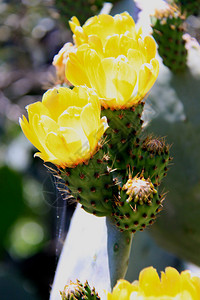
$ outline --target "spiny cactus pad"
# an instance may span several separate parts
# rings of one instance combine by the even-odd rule
[[[131,155],[132,159],[130,163],[130,168],[134,175],[139,174],[142,170],[144,178],[150,178],[152,183],[156,186],[158,186],[163,178],[167,174],[169,162],[173,159],[169,155],[169,145],[165,144],[164,139],[152,138],[150,135],[141,142],[141,146],[136,148],[134,144],[131,151]]]
[[[167,8],[162,10],[156,11],[155,15],[151,17],[152,26],[153,30],[153,35],[158,45],[158,51],[163,60],[164,65],[166,65],[172,72],[176,73],[183,72],[186,67],[187,55],[187,51],[185,47],[186,41],[183,39],[184,29],[183,23],[186,17],[182,15],[176,6],[170,6]]]
[[[91,289],[87,281],[83,285],[78,279],[74,284],[71,280],[70,284],[65,286],[63,291],[61,293],[60,291],[61,299],[64,300],[100,300],[100,298],[93,287],[93,289]]]
[[[114,214],[116,225],[121,231],[126,230],[132,231],[134,233],[139,230],[141,231],[145,229],[149,225],[153,223],[157,213],[161,210],[162,204],[163,199],[164,199],[162,195],[158,195],[157,191],[152,183],[149,178],[145,179],[142,175],[133,177],[129,174],[129,178],[125,185],[124,184],[120,191],[120,196],[119,200],[115,202],[115,210]]]
[[[113,196],[117,191],[117,187],[113,181],[112,173],[108,167],[108,157],[102,148],[86,163],[80,164],[73,168],[60,169],[59,176],[64,180],[65,184],[69,190],[69,193],[74,197],[76,201],[82,204],[82,208],[86,211],[93,214],[97,216],[106,216],[111,215],[112,209],[112,200]]]
[[[107,117],[109,127],[104,135],[106,136],[108,142],[109,152],[113,160],[112,163],[112,167],[121,170],[126,170],[129,158],[128,153],[130,146],[140,133],[142,128],[143,120],[142,122],[141,117],[143,110],[144,103],[142,102],[137,105],[127,109],[116,110],[106,109],[102,110],[102,115]]]

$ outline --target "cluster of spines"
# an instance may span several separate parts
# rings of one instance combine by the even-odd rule
[[[185,46],[186,42],[183,37],[184,32],[185,34],[184,26],[185,16],[181,14],[177,6],[174,5],[160,11],[156,10],[155,14],[151,19],[152,23],[153,35],[158,45],[158,54],[162,57],[164,65],[166,65],[171,71],[175,73],[182,72],[185,70],[187,61],[187,51]]]
[[[164,199],[164,195],[158,194],[157,189],[152,189],[148,196],[143,197],[141,194],[138,199],[137,192],[130,200],[127,195],[123,188],[120,191],[120,196],[118,200],[119,201],[115,201],[115,206],[113,215],[114,217],[116,226],[120,229],[120,231],[128,230],[134,233],[137,231],[142,231],[148,226],[153,224],[155,220],[157,214],[161,211],[162,207],[162,203]],[[150,183],[149,179],[145,180]],[[142,176],[141,174],[142,178],[145,178]]]
[[[117,193],[117,186],[113,180],[113,176],[111,171],[108,167],[108,156],[104,154],[102,147],[90,160],[84,163],[80,164],[73,168],[60,169],[60,175],[66,186],[70,194],[73,196],[74,200],[81,204],[83,209],[89,213],[98,216],[107,216],[111,215],[112,211],[112,202],[113,194]]]
[[[83,285],[78,279],[75,284],[71,281],[70,280],[70,284],[65,286],[63,291],[60,292],[61,298],[63,300],[100,300],[100,298],[95,290],[95,288],[91,289],[91,288],[87,281]]]

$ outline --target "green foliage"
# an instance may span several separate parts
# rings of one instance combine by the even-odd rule
[[[0,174],[1,196],[1,202],[0,225],[0,238],[1,244],[0,246],[5,243],[5,239],[11,227],[17,219],[20,214],[22,214],[24,206],[23,192],[22,185],[22,177],[16,172],[6,166],[4,166],[0,168]]]

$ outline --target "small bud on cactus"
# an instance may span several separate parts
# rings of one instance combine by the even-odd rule
[[[90,287],[87,281],[86,281],[84,285],[78,280],[74,284],[71,280],[70,283],[70,284],[65,286],[64,289],[64,291],[60,292],[61,298],[63,300],[82,300],[80,299],[89,300],[100,300],[100,298],[96,292],[94,288],[92,290]]]
[[[122,188],[122,190],[127,190],[126,194],[129,195],[129,198],[125,201],[130,202],[133,200],[134,197],[134,202],[141,204],[141,205],[148,201],[149,196],[151,198],[154,193],[157,193],[157,191],[155,190],[153,185],[149,179],[145,180],[143,177],[139,177],[139,179],[136,175],[132,180],[131,175],[129,179],[127,182]]]
[[[161,210],[162,203],[163,199],[161,195],[159,196],[150,179],[146,179],[142,176],[144,175],[132,177],[130,173],[128,181],[125,183],[120,191],[120,197],[115,203],[114,218],[115,216],[116,225],[121,231],[128,230],[134,233],[139,230],[141,231],[145,229],[149,225],[153,223],[157,213]]]
[[[186,65],[187,55],[187,51],[185,47],[185,40],[183,39],[184,29],[183,23],[185,18],[178,9],[178,7],[174,5],[175,6],[169,6],[162,10],[156,10],[155,15],[151,19],[153,31],[153,35],[158,45],[158,52],[163,60],[164,65],[166,65],[172,72],[177,73],[185,71]]]

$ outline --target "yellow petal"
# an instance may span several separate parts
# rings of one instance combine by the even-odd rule
[[[104,52],[105,58],[108,57],[112,57],[116,58],[120,55],[124,53],[121,53],[120,41],[120,36],[116,34],[108,37],[106,42],[105,44],[105,48]]]
[[[95,89],[98,95],[98,96],[102,96],[104,94],[104,90],[106,82],[106,77],[110,75],[109,74],[105,74],[105,72],[102,67],[101,60],[98,54],[94,50],[90,49],[85,54],[85,71],[87,74],[90,85],[91,86]]]
[[[146,62],[145,57],[142,52],[139,51],[134,49],[130,49],[128,52],[127,56],[128,60],[129,63],[136,72],[139,73],[140,70],[143,64]]]
[[[40,121],[41,119],[40,124],[46,133],[47,134],[51,131],[55,132],[56,133],[57,133],[59,129],[58,125],[54,120],[47,116],[44,115],[42,115]]]
[[[169,267],[168,266],[165,270],[165,274],[163,271],[161,274],[161,282],[163,293],[166,293],[166,295],[171,296],[175,296],[181,292],[181,278],[179,273],[176,269]]]
[[[161,286],[160,279],[158,275],[156,270],[152,267],[149,267],[144,269],[140,272],[139,279],[139,285],[140,289],[144,294],[146,296],[160,296],[160,290]]]
[[[87,105],[90,100],[91,97],[94,98],[98,96],[95,96],[95,92],[91,89],[86,87],[87,86],[80,86],[78,87],[74,87],[73,91],[72,96],[74,100],[73,106],[74,105],[82,108],[86,105]],[[96,100],[96,101],[93,99],[95,103],[94,102],[95,108],[97,104],[96,103],[97,99]]]
[[[109,99],[116,99],[116,104],[118,107],[123,106],[128,103],[133,92],[136,83],[136,79],[137,79],[135,70],[126,62],[126,58],[124,57],[118,57],[117,59],[109,58],[103,60],[102,62],[102,66],[104,70],[105,74],[107,74],[106,80],[105,93],[105,97]]]
[[[61,114],[58,120],[58,123],[60,127],[69,127],[73,128],[77,130],[81,130],[82,129],[81,127],[80,116],[82,109],[78,107],[72,106],[71,106]]]
[[[84,44],[83,47],[81,45],[78,49],[76,53],[70,53],[69,56],[68,60],[66,64],[66,77],[72,84],[76,86],[79,85],[85,85],[89,87],[90,87],[90,83],[87,75],[85,71],[85,56],[87,52],[87,48]]]
[[[32,123],[32,119],[36,113],[39,117],[42,115],[46,115],[50,117],[51,117],[51,115],[47,107],[45,107],[45,106],[42,102],[38,101],[38,102],[33,103],[27,106],[26,108],[28,112],[29,122],[31,125]]]
[[[156,59],[152,59],[151,62],[151,64],[144,64],[139,73],[138,88],[139,95],[142,99],[146,94],[151,88],[155,82],[157,78],[159,70],[159,64],[157,60]]]
[[[66,149],[66,144],[63,138],[57,134],[53,132],[50,132],[46,137],[45,142],[46,146],[51,153],[59,160],[64,161],[68,161],[69,154],[70,154],[67,148]]]
[[[88,40],[88,42],[91,48],[95,50],[98,54],[99,55],[103,56],[103,46],[100,38],[96,35],[89,35]]]
[[[43,147],[42,147],[40,142],[39,142],[38,138],[35,134],[33,129],[30,126],[30,125],[24,115],[21,120],[21,118],[20,117],[19,122],[21,127],[24,134],[27,138],[38,150],[42,151],[43,149]]]
[[[195,284],[194,286],[194,282],[191,278],[191,275],[189,271],[185,271],[181,273],[180,278],[181,276],[181,280],[182,290],[188,291],[187,292],[193,297],[191,298],[195,300],[199,299],[200,293],[198,288]]]
[[[156,44],[154,39],[152,39],[154,38],[150,36],[146,36],[144,39],[144,43],[146,50],[147,63],[149,63],[152,58],[155,58],[156,52]]]
[[[73,128],[63,128],[62,134],[66,142],[66,146],[69,151],[68,157],[70,158],[70,165],[73,161],[73,164],[77,164],[85,159],[89,158],[90,150],[90,146],[87,137],[84,135],[80,135],[80,132],[76,130]]]
[[[42,101],[43,105],[47,108],[51,116],[56,122],[59,116],[63,111],[67,109],[68,106],[72,105],[73,101],[72,97],[71,96],[71,90],[68,88],[60,87],[62,88],[54,88],[47,91],[43,96]]]

